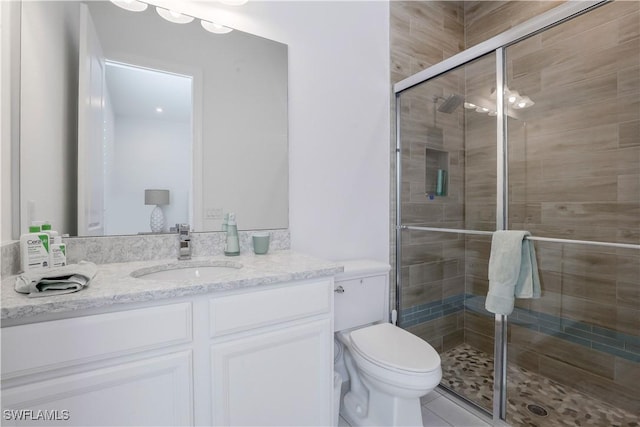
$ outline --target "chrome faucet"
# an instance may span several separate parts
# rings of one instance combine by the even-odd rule
[[[179,237],[178,256],[178,260],[187,260],[191,259],[191,248],[190,244],[191,240],[190,235],[190,228],[189,224],[176,224],[176,229],[177,227]]]

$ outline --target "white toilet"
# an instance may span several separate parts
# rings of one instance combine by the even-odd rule
[[[389,323],[389,296],[388,275],[390,266],[384,263],[363,260],[345,262],[345,271],[336,277],[334,299],[335,312],[334,325],[336,346],[342,347],[342,360],[336,363],[337,367],[348,373],[349,389],[341,400],[340,414],[351,426],[422,426],[420,397],[433,390],[440,382],[442,375],[440,358],[437,352],[424,340]]]

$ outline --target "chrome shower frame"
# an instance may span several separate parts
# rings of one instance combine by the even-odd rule
[[[402,326],[399,316],[402,299],[402,282],[401,273],[402,251],[402,230],[414,230],[451,233],[492,235],[492,232],[470,230],[427,227],[413,227],[402,224],[401,210],[402,178],[401,155],[402,151],[400,122],[401,118],[401,93],[407,90],[493,52],[496,56],[496,89],[498,94],[504,93],[505,81],[505,48],[533,35],[585,13],[613,0],[567,2],[502,33],[394,84],[393,88],[395,96],[396,174],[396,204],[395,275],[396,279],[395,296],[395,309],[398,314],[398,323]],[[492,417],[495,425],[506,425],[507,374],[507,316],[495,314],[494,380]],[[507,192],[508,185],[507,144],[507,122],[504,115],[504,100],[502,96],[497,96],[496,136],[497,166],[496,230],[507,230],[508,207]],[[568,243],[578,243],[590,245],[602,245],[602,242],[541,238],[536,237],[531,240],[544,240]],[[609,243],[605,246],[640,248],[640,245],[633,245]],[[487,411],[464,398],[483,412]]]

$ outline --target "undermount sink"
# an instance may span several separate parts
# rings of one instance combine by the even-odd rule
[[[224,276],[229,273],[234,272],[243,267],[239,262],[224,261],[204,262],[181,262],[150,267],[140,269],[131,273],[131,276],[136,278],[160,280],[188,280],[196,282],[210,280],[214,280]]]

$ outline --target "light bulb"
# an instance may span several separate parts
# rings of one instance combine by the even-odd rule
[[[162,113],[163,111],[164,110],[160,107],[156,107],[155,111],[158,113]]]
[[[182,24],[191,23],[194,19],[193,17],[171,10],[159,7],[156,7],[156,10],[159,15],[166,20],[175,23]]]
[[[247,0],[220,0],[220,2],[227,5],[236,6],[240,6],[245,4],[249,1]]]
[[[204,29],[210,32],[217,34],[225,34],[230,32],[234,30],[233,29],[210,21],[201,20],[201,24]]]
[[[469,109],[475,109],[477,106],[475,104],[467,102],[464,103],[464,108]]]
[[[521,108],[527,108],[533,106],[535,103],[527,96],[526,96],[522,99],[522,103],[526,104]]]
[[[520,108],[524,108],[526,106],[526,102],[520,101],[522,102],[520,102],[516,105]]]
[[[508,102],[512,104],[517,100],[516,96],[512,95],[511,94],[508,98]]]
[[[111,2],[117,6],[129,11],[137,12],[141,12],[147,9],[148,5],[147,4],[137,0],[111,0]]]

